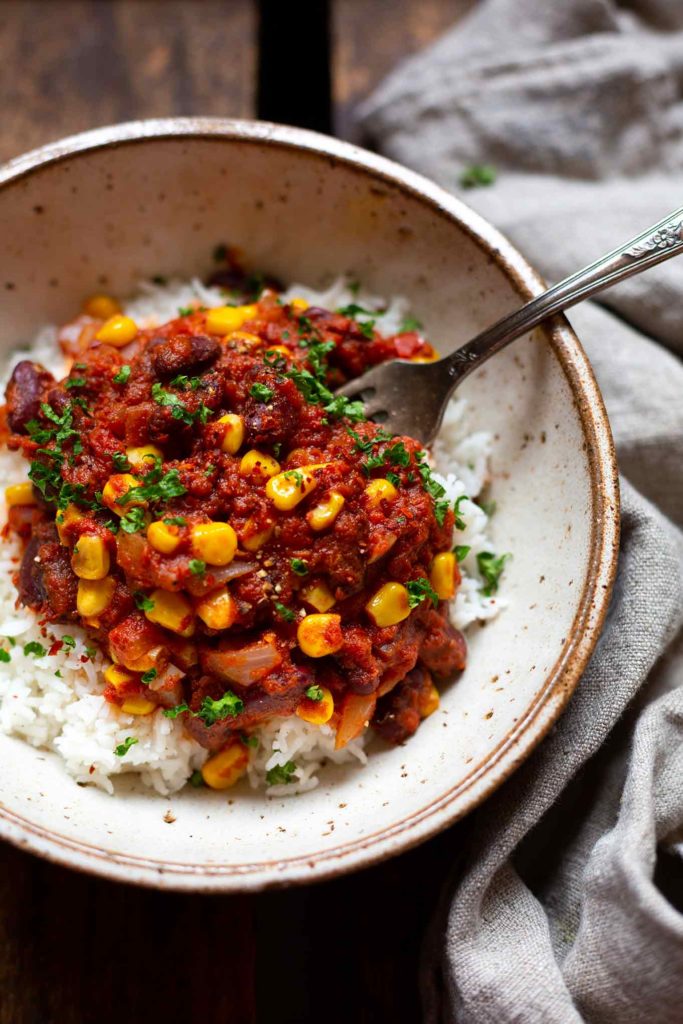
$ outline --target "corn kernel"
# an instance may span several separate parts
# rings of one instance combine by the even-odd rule
[[[301,313],[308,309],[310,305],[308,301],[300,297],[295,298],[291,299],[289,304],[292,309],[298,313]]]
[[[240,541],[243,548],[251,553],[259,550],[270,540],[275,527],[271,525],[260,531],[256,531],[254,527],[254,521],[248,518],[243,529],[240,534]]]
[[[9,486],[5,489],[5,498],[8,507],[20,505],[36,505],[36,500],[33,489],[33,484],[29,481]]]
[[[98,294],[92,296],[87,299],[83,306],[83,312],[88,315],[96,319],[107,320],[121,312],[121,308],[118,302],[111,296]]]
[[[202,776],[206,785],[213,789],[221,790],[228,788],[238,781],[246,770],[249,760],[248,748],[240,741],[236,741],[226,748],[208,759],[201,769]]]
[[[459,571],[455,554],[451,552],[445,552],[434,556],[430,570],[430,582],[435,592],[441,600],[449,600],[454,596],[459,578]]]
[[[425,696],[420,695],[418,702],[418,709],[420,716],[424,719],[428,717],[436,711],[440,704],[440,698],[439,693],[433,683],[430,683],[429,690]]]
[[[310,657],[323,657],[339,650],[343,644],[343,638],[341,628],[341,617],[336,614],[313,614],[305,616],[300,622],[297,631],[297,638],[299,646],[304,653]]]
[[[77,612],[84,617],[92,617],[101,614],[110,604],[114,594],[116,584],[114,579],[109,575],[104,578],[96,580],[79,579],[77,593]]]
[[[116,690],[119,691],[126,686],[132,683],[136,682],[136,677],[130,672],[116,664],[111,664],[103,673],[105,681]]]
[[[263,339],[253,333],[241,330],[238,330],[230,333],[229,340],[230,346],[236,346],[239,351],[250,351],[260,347],[264,344]]]
[[[398,493],[396,487],[388,479],[380,478],[369,482],[365,488],[365,494],[371,507],[378,507],[382,501],[386,501],[390,502],[394,501]]]
[[[206,328],[209,333],[224,336],[239,329],[247,321],[254,318],[258,313],[258,307],[254,304],[238,306],[221,306],[208,310],[206,317]]]
[[[147,501],[135,499],[119,504],[121,498],[131,490],[139,486],[139,480],[131,474],[125,473],[112,475],[103,488],[102,497],[104,504],[117,514],[123,516],[134,506],[146,507]]]
[[[323,613],[328,611],[336,602],[335,598],[331,591],[325,582],[321,580],[322,581],[312,582],[301,589],[300,594],[301,599],[316,609],[316,611]]]
[[[310,493],[315,489],[319,481],[317,471],[324,468],[324,464],[311,464],[311,465],[290,469],[271,477],[266,485],[266,494],[279,511],[289,511],[295,507]]]
[[[128,714],[142,716],[152,713],[159,705],[140,694],[132,694],[127,696],[121,705],[121,711]]]
[[[238,609],[234,598],[225,587],[210,594],[196,604],[196,613],[209,629],[222,630],[228,629],[235,621]]]
[[[221,417],[216,421],[223,429],[223,436],[221,444],[222,450],[229,454],[236,454],[243,443],[245,434],[244,421],[242,417],[236,414],[228,413]]]
[[[85,518],[80,509],[75,504],[70,504],[62,511],[58,511],[55,522],[61,545],[67,546],[68,542],[66,538],[66,528],[70,525],[79,522]]]
[[[255,476],[263,480],[267,480],[280,472],[280,464],[276,459],[253,448],[243,456],[240,463],[240,474],[244,476]]]
[[[306,697],[296,709],[296,715],[303,720],[315,725],[323,725],[329,721],[334,711],[334,701],[330,690],[325,687],[320,687],[323,695],[321,700],[316,701]]]
[[[340,492],[333,490],[309,511],[306,518],[311,528],[316,531],[320,531],[330,526],[335,520],[345,503],[345,498]]]
[[[101,537],[91,534],[84,534],[79,537],[77,544],[72,553],[71,562],[74,573],[81,579],[94,581],[103,579],[108,574],[110,567],[110,556],[104,541]]]
[[[149,596],[154,606],[144,612],[147,620],[185,637],[190,637],[195,631],[194,614],[191,604],[182,594],[157,589]]]
[[[126,345],[136,337],[138,330],[136,323],[129,317],[118,314],[109,318],[102,326],[96,335],[97,340],[101,341],[114,347],[122,347]]]
[[[128,461],[133,468],[137,470],[151,468],[157,458],[163,459],[163,453],[158,447],[151,445],[127,448],[126,453]]]
[[[191,538],[193,549],[197,556],[209,565],[216,566],[224,566],[232,562],[237,548],[237,536],[234,529],[230,524],[222,522],[212,522],[194,525],[191,530]]]
[[[137,658],[128,658],[125,666],[135,673],[144,673],[154,669],[158,674],[165,668],[169,661],[169,654],[167,648],[161,645],[157,645],[150,648]]]
[[[147,528],[147,539],[153,549],[163,554],[172,554],[177,548],[181,542],[178,526],[168,525],[161,520],[151,522]]]
[[[365,607],[369,616],[376,626],[382,628],[396,624],[407,618],[410,613],[409,597],[407,589],[401,584],[396,582],[388,582],[381,587],[368,602]]]

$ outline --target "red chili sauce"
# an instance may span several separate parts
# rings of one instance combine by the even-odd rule
[[[10,507],[9,524],[26,542],[16,582],[20,601],[49,621],[82,624],[117,668],[104,694],[112,704],[181,716],[192,736],[215,752],[274,716],[298,715],[311,721],[329,720],[342,747],[369,723],[387,740],[401,743],[439,703],[434,685],[465,667],[465,640],[448,622],[446,597],[461,581],[454,556],[445,561],[449,583],[434,584],[434,556],[451,551],[454,518],[424,460],[420,443],[408,437],[392,437],[329,392],[372,365],[394,357],[433,358],[433,351],[416,330],[384,337],[352,307],[345,314],[283,301],[267,288],[256,302],[227,314],[232,329],[213,311],[197,310],[125,341],[109,337],[102,321],[86,315],[64,329],[60,341],[73,362],[69,376],[58,382],[42,366],[26,361],[16,366],[7,390],[8,445],[29,460],[34,502]],[[391,582],[389,608],[377,610],[371,600]],[[203,544],[200,525],[228,524]]]

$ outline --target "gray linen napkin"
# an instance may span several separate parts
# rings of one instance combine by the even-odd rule
[[[683,830],[683,521],[683,367],[671,350],[683,352],[683,261],[678,258],[609,292],[601,304],[585,304],[569,314],[596,370],[614,430],[622,474],[623,536],[617,585],[603,636],[565,715],[533,756],[473,817],[469,855],[445,885],[443,905],[426,944],[422,975],[426,1019],[464,1024],[562,1022],[679,1024],[683,1019],[683,916],[655,885],[655,869],[662,850],[682,852]],[[441,182],[499,226],[551,281],[573,271],[683,204],[683,0],[485,0],[434,47],[402,64],[361,108],[360,119],[371,141],[385,153]],[[498,170],[494,185],[465,191],[457,184],[464,167],[490,163]]]

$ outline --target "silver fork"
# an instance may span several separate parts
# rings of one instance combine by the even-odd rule
[[[454,390],[466,377],[493,355],[550,316],[588,298],[622,280],[683,252],[683,207],[638,236],[550,288],[511,314],[506,316],[446,357],[431,363],[414,363],[407,360],[393,360],[379,365],[339,389],[336,394],[363,401],[365,415],[380,422],[394,434],[410,435],[427,445],[433,440],[441,424],[446,405]]]

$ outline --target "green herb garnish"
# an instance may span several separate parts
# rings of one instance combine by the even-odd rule
[[[266,774],[266,781],[268,786],[288,784],[296,781],[293,776],[297,768],[296,762],[289,761],[282,765],[277,765],[270,769]]]
[[[497,176],[497,170],[491,165],[479,164],[473,164],[463,170],[459,178],[459,182],[460,186],[467,189],[492,185],[495,181]]]
[[[116,452],[111,455],[113,466],[118,470],[123,471],[127,471],[130,467],[126,453]]]
[[[138,738],[129,736],[125,738],[124,742],[115,747],[114,752],[117,757],[121,757],[125,756],[132,746],[138,743]]]
[[[435,607],[438,605],[439,599],[427,578],[421,577],[419,579],[406,583],[409,599],[409,607],[412,609],[418,606],[424,599],[430,599]]]
[[[500,578],[504,569],[505,564],[512,556],[508,553],[498,556],[490,552],[479,552],[476,557],[477,565],[485,584],[482,590],[483,595],[488,597],[497,592]]]
[[[119,522],[119,526],[125,533],[132,534],[142,531],[146,525],[146,517],[144,509],[138,506],[134,506],[122,516]]]
[[[462,495],[455,501],[454,505],[455,527],[459,530],[466,530],[466,524],[460,511],[460,506],[464,501],[469,500],[467,495]]]
[[[306,689],[305,696],[310,700],[316,702],[322,701],[324,696],[322,688],[318,685],[312,685]]]
[[[123,365],[118,372],[114,375],[113,380],[115,383],[122,384],[126,384],[130,376],[131,372],[131,365]]]
[[[135,601],[136,607],[142,611],[150,611],[154,609],[155,605],[154,601],[141,592],[135,592],[133,596]]]
[[[202,560],[198,559],[191,559],[188,564],[191,573],[196,576],[201,576],[205,574],[206,570],[206,562]]]
[[[270,401],[274,394],[273,390],[262,383],[256,382],[250,387],[249,392],[250,396],[261,402],[266,403]]]
[[[463,545],[454,547],[453,552],[455,555],[458,563],[463,562],[471,550],[471,546]]]
[[[280,602],[275,601],[274,606],[280,618],[287,622],[293,622],[296,617],[295,612],[288,608]]]
[[[419,320],[411,316],[407,316],[403,320],[401,324],[399,333],[407,333],[418,332],[422,329],[423,325]]]
[[[182,527],[187,525],[187,520],[180,516],[175,517],[168,517],[163,519],[163,522],[165,525]]]
[[[3,648],[0,648],[0,662],[7,663],[11,662],[11,657],[10,652]]]
[[[153,668],[143,673],[140,678],[141,682],[145,685],[149,685],[157,676],[157,670]]]
[[[36,641],[31,641],[23,646],[23,653],[26,657],[32,654],[38,657],[44,657],[47,653],[46,648],[40,643]]]
[[[300,576],[304,576],[308,574],[308,568],[306,563],[303,559],[297,558],[293,558],[290,562],[291,568],[294,573]]]

